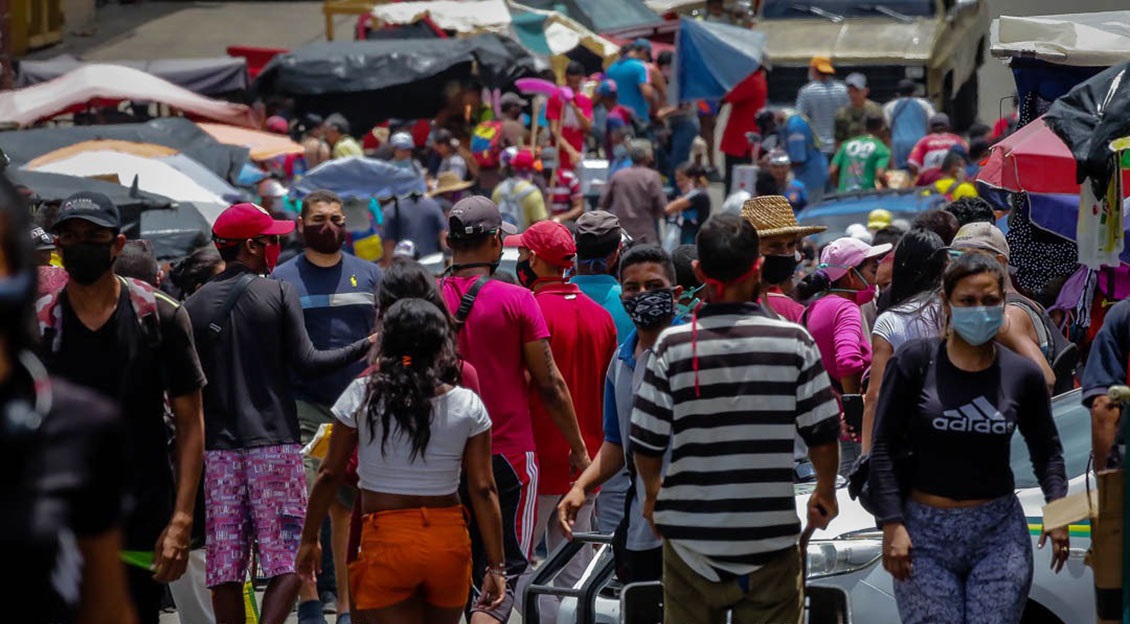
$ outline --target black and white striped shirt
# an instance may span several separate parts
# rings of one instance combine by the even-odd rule
[[[671,462],[666,471],[653,516],[658,530],[688,565],[707,578],[716,579],[718,570],[747,575],[795,545],[800,531],[793,486],[795,433],[811,446],[837,442],[839,434],[839,408],[822,365],[819,350],[807,332],[795,323],[769,318],[752,304],[708,304],[695,323],[669,328],[661,335],[635,400],[632,416],[631,444],[635,453],[658,457],[671,446]]]

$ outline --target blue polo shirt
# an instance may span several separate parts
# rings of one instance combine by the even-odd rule
[[[615,277],[607,275],[576,275],[571,278],[571,283],[576,284],[584,294],[598,303],[612,315],[616,327],[618,344],[622,343],[634,329],[632,322],[624,308],[621,300],[622,288]]]
[[[378,266],[349,254],[343,254],[342,261],[335,266],[323,268],[312,264],[304,255],[300,255],[278,266],[272,273],[273,278],[291,284],[298,293],[306,328],[314,347],[321,350],[349,345],[373,333],[376,317],[376,292],[383,274]],[[294,378],[295,398],[328,407],[332,406],[351,381],[359,375],[366,365],[363,360],[331,374],[315,378]]]
[[[796,114],[787,119],[785,130],[786,147],[796,179],[804,185],[808,194],[818,194],[823,192],[828,179],[828,157],[819,149],[810,123],[802,115]]]

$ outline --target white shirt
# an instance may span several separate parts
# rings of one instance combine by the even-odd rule
[[[457,492],[465,447],[470,438],[490,431],[491,423],[484,405],[475,393],[465,388],[456,387],[434,398],[430,427],[432,436],[423,452],[413,457],[411,441],[400,429],[395,419],[390,419],[391,431],[382,450],[383,429],[379,415],[371,426],[365,378],[359,378],[350,384],[332,408],[333,414],[342,425],[359,430],[358,465],[359,487],[367,491],[422,496],[444,496]]]

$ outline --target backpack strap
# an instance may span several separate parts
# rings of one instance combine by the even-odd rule
[[[213,316],[210,321],[208,327],[210,340],[216,341],[221,335],[229,317],[237,302],[242,296],[251,282],[255,280],[258,276],[253,273],[248,272],[243,274],[236,282],[232,289],[228,294],[222,305]]]
[[[40,297],[36,303],[36,316],[40,334],[44,340],[45,345],[49,353],[56,353],[61,349],[62,327],[62,308],[58,305],[62,289],[58,289],[47,293]]]
[[[115,276],[126,291],[142,332],[150,346],[156,348],[160,343],[160,325],[157,304],[157,290],[150,285],[137,279]],[[40,333],[48,347],[49,352],[56,353],[61,349],[62,333],[62,308],[59,304],[63,288],[42,295],[36,302],[36,317]]]
[[[471,287],[461,298],[459,306],[454,315],[458,333],[463,328],[478,295],[483,286],[489,281],[489,276],[480,276]]]

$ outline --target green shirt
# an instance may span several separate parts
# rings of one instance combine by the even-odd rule
[[[870,190],[875,188],[876,174],[879,170],[888,168],[891,158],[891,151],[884,143],[873,135],[867,134],[852,139],[842,144],[833,159],[832,164],[838,168],[839,174],[838,192],[857,190]]]

